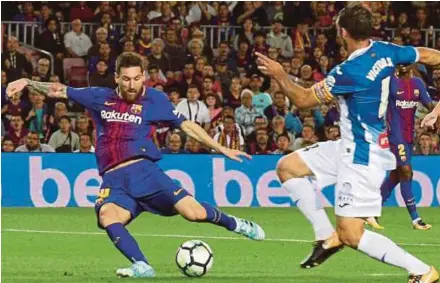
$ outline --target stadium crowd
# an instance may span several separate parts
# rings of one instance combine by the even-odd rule
[[[347,59],[348,55],[334,28],[334,17],[343,6],[344,2],[214,2],[107,2],[6,2],[2,3],[2,20],[34,22],[41,26],[36,38],[35,46],[51,53],[55,61],[52,76],[50,59],[42,55],[34,68],[28,55],[17,52],[20,39],[4,32],[2,51],[2,152],[9,152],[94,152],[95,130],[89,117],[79,106],[67,101],[52,99],[30,89],[9,100],[4,93],[7,83],[22,77],[45,82],[64,82],[63,60],[67,58],[83,58],[88,69],[88,83],[92,86],[116,87],[113,77],[116,58],[122,52],[137,52],[143,56],[146,70],[146,86],[164,90],[175,107],[189,119],[202,125],[211,136],[221,144],[230,148],[241,149],[253,154],[285,154],[320,141],[335,140],[340,137],[338,105],[334,103],[309,110],[299,110],[292,106],[276,82],[258,72],[253,52],[257,51],[279,61],[294,81],[308,87],[323,79],[334,65]],[[374,18],[374,38],[403,45],[424,46],[423,30],[428,38],[432,38],[440,22],[440,4],[436,2],[369,2]],[[197,141],[186,137],[177,129],[171,129],[165,124],[158,124],[154,136],[155,141],[163,153],[209,153]],[[421,107],[417,110],[414,149],[416,154],[428,155],[440,153],[439,142],[440,131],[420,128],[420,120],[427,111]],[[440,96],[440,69],[427,69],[423,66],[415,66],[416,74],[422,77],[432,98],[438,102]],[[216,26],[216,48],[212,48],[203,25]],[[97,27],[92,34],[86,34],[82,25],[87,22],[95,22]],[[71,22],[71,30],[62,34],[59,22]],[[153,34],[151,24],[164,26],[160,33]],[[114,27],[116,23],[124,23],[123,33]],[[241,26],[235,34],[230,27]],[[435,47],[440,50],[440,34]],[[388,27],[397,28],[393,36]]]

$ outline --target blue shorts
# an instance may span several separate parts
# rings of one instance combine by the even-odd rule
[[[137,217],[140,213],[146,211],[164,216],[173,216],[177,214],[173,206],[180,200],[186,196],[191,195],[184,189],[183,189],[162,171],[156,163],[147,159],[145,159],[114,171],[104,174],[102,184],[95,205],[95,211],[98,218],[100,208],[106,203],[113,203],[127,210],[131,213],[131,217],[130,221]],[[101,228],[98,220],[98,226]]]
[[[397,162],[397,166],[400,166],[411,165],[411,160],[413,148],[412,144],[406,143],[401,143],[397,144],[390,144],[390,149],[396,157]]]

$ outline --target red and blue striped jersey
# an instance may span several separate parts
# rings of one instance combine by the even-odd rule
[[[390,90],[388,107],[387,112],[387,118],[388,136],[390,143],[395,145],[403,143],[412,143],[413,141],[415,125],[415,113],[420,102],[426,106],[432,101],[423,82],[420,78],[414,77],[407,79],[401,79],[396,76],[392,76],[390,84]]]
[[[145,157],[151,160],[156,161],[161,158],[161,154],[153,140],[155,129],[158,123],[168,123],[174,127],[179,127],[185,119],[184,116],[177,111],[169,100],[165,93],[152,88],[146,88],[141,96],[133,103],[127,103],[120,95],[117,90],[101,87],[79,88],[73,88],[67,87],[67,96],[87,109],[91,116],[96,128],[96,148],[95,153],[100,174],[104,174],[107,170],[127,160],[137,157]]]

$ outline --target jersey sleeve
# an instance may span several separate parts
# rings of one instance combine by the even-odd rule
[[[100,102],[104,101],[109,94],[109,89],[100,87],[77,88],[67,87],[67,97],[72,100],[89,110],[97,110]]]
[[[173,127],[180,127],[180,126],[186,119],[184,115],[178,111],[168,99],[167,95],[165,93],[157,91],[156,95],[157,97],[157,106],[154,107],[159,111],[159,120],[161,121],[170,123]]]
[[[420,100],[425,107],[429,104],[433,102],[433,101],[430,96],[424,83],[419,79],[417,81],[421,94],[420,92]]]
[[[315,95],[317,99],[320,103],[328,103],[332,101],[334,97],[340,95],[351,94],[357,90],[351,76],[343,69],[340,64],[332,69],[325,79],[320,82],[315,84],[312,88]]]
[[[394,55],[394,63],[397,64],[409,65],[418,62],[419,58],[419,54],[418,50],[414,47],[410,46],[402,46],[390,43],[388,44],[392,51]]]

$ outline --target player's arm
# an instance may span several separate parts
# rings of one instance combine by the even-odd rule
[[[433,49],[424,47],[419,47],[417,48],[416,48],[419,54],[419,62],[423,64],[434,66],[440,65],[440,51],[438,50]]]
[[[38,82],[23,78],[10,83],[6,90],[7,96],[11,97],[21,91],[26,87],[31,87],[36,91],[44,95],[57,98],[67,98],[67,86],[57,83]]]
[[[193,138],[216,152],[224,155],[233,160],[240,162],[242,161],[240,157],[243,156],[249,159],[252,158],[247,154],[238,150],[233,150],[222,146],[211,138],[208,134],[202,127],[195,123],[188,120],[184,120],[180,126],[183,131],[189,136]]]
[[[437,103],[436,107],[429,113],[427,114],[423,120],[422,119],[421,126],[423,127],[427,126],[429,128],[433,128],[438,118],[439,116],[440,118],[440,103]]]
[[[295,83],[290,80],[288,75],[279,63],[275,61],[270,59],[264,55],[260,53],[256,52],[258,68],[263,74],[271,76],[276,80],[283,91],[285,93],[295,106],[301,109],[306,109],[314,107],[326,101],[324,101],[317,95],[316,91],[317,87],[315,85],[310,88],[305,88]]]

